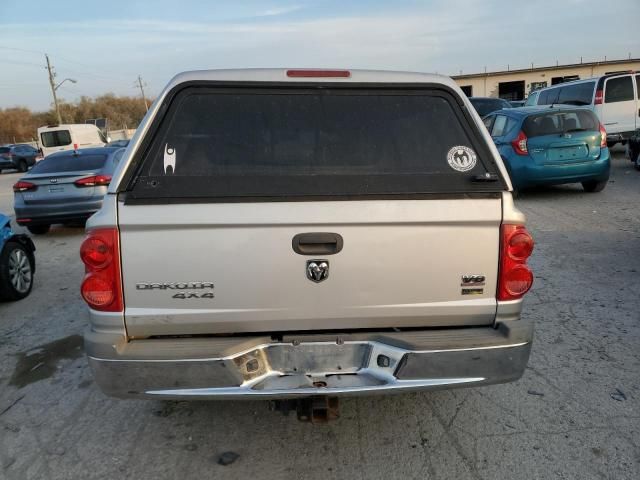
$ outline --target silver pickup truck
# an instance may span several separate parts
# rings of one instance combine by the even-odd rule
[[[534,246],[522,213],[514,208],[509,177],[488,133],[462,91],[447,76],[377,71],[263,69],[188,72],[177,75],[161,93],[139,127],[114,174],[101,210],[89,220],[81,254],[87,273],[80,290],[91,311],[85,346],[97,383],[105,393],[119,397],[178,399],[281,399],[398,392],[489,384],[517,380],[523,373],[530,353],[532,321],[521,318],[522,298],[534,280],[526,262]]]

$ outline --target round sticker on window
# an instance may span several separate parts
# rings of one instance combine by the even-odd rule
[[[447,155],[448,164],[455,170],[461,172],[466,172],[474,168],[477,162],[477,157],[475,152],[471,148],[464,146],[457,146],[450,149]]]

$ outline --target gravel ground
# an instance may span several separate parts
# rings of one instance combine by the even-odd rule
[[[512,384],[429,393],[342,400],[340,420],[325,426],[311,426],[269,410],[267,402],[192,402],[124,401],[105,397],[95,386],[82,351],[81,336],[86,320],[85,309],[77,290],[84,271],[77,255],[83,229],[54,227],[49,235],[34,238],[37,248],[37,275],[31,297],[13,304],[0,304],[0,478],[14,479],[175,478],[326,478],[585,479],[640,479],[640,175],[619,151],[614,159],[611,182],[602,193],[585,194],[578,185],[527,191],[516,202],[525,213],[537,244],[531,263],[537,276],[535,286],[527,298],[525,314],[536,319],[536,337],[529,366],[522,380]],[[0,211],[12,213],[12,185],[20,176],[16,173],[0,174]]]

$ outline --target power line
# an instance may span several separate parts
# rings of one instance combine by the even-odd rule
[[[22,52],[39,54],[39,55],[43,53],[43,52],[32,50],[27,49],[19,48],[12,47],[0,46],[0,49],[9,50],[19,51]]]
[[[46,68],[46,66],[39,64],[29,62],[25,62],[7,59],[0,59],[1,63],[8,63],[27,66],[33,66],[39,68]]]
[[[97,78],[101,78],[123,82],[128,78],[124,76],[116,76],[97,74],[87,71],[81,72],[74,70],[75,73],[89,76]],[[90,69],[96,69],[95,65],[91,65],[64,57],[54,53],[57,61],[61,61],[84,67]],[[0,49],[36,54],[45,56],[46,52],[20,48],[1,46],[0,44]],[[29,65],[39,66],[43,68],[47,67],[43,65],[37,65],[32,63]],[[26,66],[29,63],[23,62]],[[13,61],[11,63],[17,63],[19,62]]]

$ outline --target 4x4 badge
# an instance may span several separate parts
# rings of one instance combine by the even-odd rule
[[[327,279],[329,275],[329,264],[327,260],[308,260],[307,263],[306,270],[307,278],[312,281],[318,283]]]

